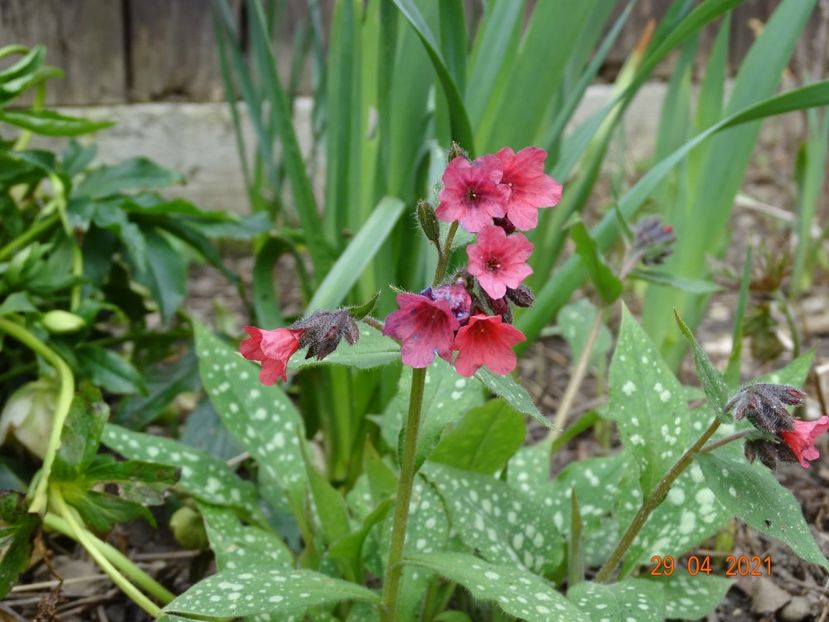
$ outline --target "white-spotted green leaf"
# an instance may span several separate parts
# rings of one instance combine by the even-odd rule
[[[654,555],[679,557],[716,533],[721,526],[731,515],[719,501],[700,471],[698,465],[692,464],[673,484],[662,503],[656,508],[634,541],[626,556],[622,571],[623,575],[640,564],[645,563]],[[624,504],[619,513],[620,527],[626,528],[632,516],[639,508],[642,502],[641,492],[626,488],[619,496],[620,504]],[[708,415],[713,419],[713,414]]]
[[[586,343],[597,313],[596,307],[588,299],[584,298],[562,307],[557,316],[557,324],[560,335],[567,341],[571,351],[571,360],[575,361],[579,359]],[[600,369],[604,369],[606,364],[606,356],[612,346],[612,336],[608,328],[602,323],[590,356],[591,365]]]
[[[615,545],[618,523],[614,511],[619,492],[619,485],[630,458],[626,451],[609,456],[593,458],[572,463],[561,471],[551,485],[542,490],[542,503],[545,511],[559,531],[566,531],[571,522],[572,507],[570,491],[575,490],[578,501],[582,524],[582,538],[585,561],[588,566],[601,565]],[[521,490],[523,482],[515,482]]]
[[[427,370],[424,391],[417,454],[418,465],[428,456],[437,444],[444,429],[470,409],[483,403],[482,392],[478,384],[456,374],[450,365],[442,359],[438,358]],[[392,447],[397,447],[398,439],[408,407],[408,401],[411,389],[412,369],[404,366],[397,394],[388,405],[383,415],[382,432],[384,440]]]
[[[242,571],[251,566],[292,567],[294,563],[293,556],[284,542],[276,534],[254,526],[242,525],[233,512],[223,508],[206,504],[199,504],[199,509],[204,521],[210,546],[215,555],[217,567],[220,571],[231,570]]]
[[[710,404],[718,418],[727,423],[732,419],[725,411],[725,406],[729,398],[729,391],[722,374],[711,362],[708,356],[696,339],[690,329],[675,310],[675,317],[680,330],[691,346],[693,352],[697,374]]]
[[[493,603],[508,614],[529,622],[548,622],[552,620],[566,620],[570,622],[589,622],[590,618],[573,605],[549,583],[542,578],[516,566],[490,563],[468,554],[444,552],[427,555],[407,556],[403,563],[427,568],[444,577],[465,587],[476,600]]]
[[[305,609],[345,601],[362,601],[372,603],[380,603],[377,594],[364,587],[308,570],[290,570],[268,566],[249,566],[241,570],[223,571],[204,579],[190,588],[166,606],[162,611],[211,618],[232,618],[265,614],[294,614]]]
[[[803,516],[800,505],[792,493],[778,482],[770,470],[758,463],[752,465],[734,460],[712,453],[704,453],[695,457],[709,486],[722,504],[731,512],[751,527],[786,544],[801,558],[829,569],[829,562],[818,546]]]
[[[522,445],[526,434],[524,416],[500,398],[496,398],[479,407],[469,410],[455,427],[444,435],[431,455],[430,460],[470,471],[488,474],[492,474],[500,470]]]
[[[474,376],[488,389],[494,394],[502,398],[518,411],[530,416],[547,428],[551,428],[551,423],[543,416],[524,387],[519,384],[511,375],[497,375],[485,367],[481,367]]]
[[[551,520],[546,508],[511,487],[502,480],[480,474],[463,471],[434,463],[429,463],[424,468],[425,476],[434,483],[443,498],[450,516],[451,524],[465,545],[493,563],[509,564],[537,572],[557,566],[563,558],[563,540]]]
[[[693,576],[685,572],[676,572],[672,575],[649,578],[647,579],[662,587],[665,597],[665,618],[675,620],[697,620],[704,619],[712,613],[723,600],[733,581],[729,578],[714,575],[700,574]]]
[[[586,582],[579,583],[568,590],[567,598],[588,615],[591,622],[663,622],[665,609],[665,598],[662,588],[656,583],[639,579],[630,579],[609,585]]]
[[[300,438],[304,439],[303,420],[291,401],[277,385],[265,386],[258,381],[259,369],[254,363],[244,360],[235,349],[213,335],[197,322],[195,326],[196,347],[202,381],[212,403],[228,430],[251,454],[267,477],[289,492],[304,490],[306,478],[303,457],[299,446]]]
[[[616,421],[624,445],[631,451],[640,467],[640,483],[646,496],[689,444],[691,422],[682,388],[646,334],[623,306],[620,332],[610,369],[610,394],[607,415]]]
[[[550,475],[550,443],[542,441],[533,445],[522,447],[509,462],[507,473],[507,479],[510,484],[529,497],[541,502],[548,495],[552,486]]]
[[[300,350],[289,360],[289,369],[301,369],[307,367],[321,365],[337,365],[363,369],[378,367],[400,361],[400,349],[398,344],[392,339],[381,334],[378,330],[363,323],[359,323],[360,338],[356,344],[350,345],[345,340],[341,341],[336,350],[321,361],[314,358],[305,358],[306,349]]]
[[[174,487],[199,500],[212,504],[236,508],[255,518],[260,515],[257,503],[257,492],[253,483],[239,478],[224,462],[199,449],[188,446],[168,438],[137,432],[112,424],[106,424],[102,439],[103,443],[128,459],[138,460],[180,468],[180,477]]]

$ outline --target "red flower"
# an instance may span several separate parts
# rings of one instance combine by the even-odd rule
[[[466,247],[469,260],[468,271],[477,278],[481,286],[489,296],[495,299],[502,298],[506,293],[507,288],[514,289],[518,288],[524,279],[533,272],[526,262],[533,250],[533,246],[523,234],[506,235],[502,228],[494,225],[483,228],[478,235],[477,243]]]
[[[547,155],[545,151],[536,147],[527,147],[516,153],[509,147],[505,147],[496,153],[504,169],[500,184],[507,186],[510,190],[507,206],[507,218],[517,229],[525,231],[534,229],[538,223],[537,209],[555,206],[559,203],[562,193],[562,185],[544,173],[544,162]]]
[[[811,421],[795,420],[793,430],[782,430],[778,433],[781,438],[788,446],[804,468],[810,467],[808,461],[816,460],[820,455],[814,443],[817,437],[829,429],[829,416],[822,416],[821,418]]]
[[[396,339],[402,343],[401,357],[404,364],[417,368],[428,367],[432,362],[436,353],[446,360],[451,360],[453,335],[459,324],[453,315],[449,303],[444,299],[433,300],[423,295],[404,293],[398,295],[396,299],[399,309],[388,316],[384,325],[383,333]]]
[[[252,326],[243,327],[251,337],[240,344],[240,352],[246,359],[261,362],[260,381],[266,385],[273,385],[280,377],[283,381],[287,379],[286,372],[288,360],[300,347],[300,338],[305,330],[285,328],[280,328],[273,330],[265,330]]]
[[[511,325],[503,323],[501,316],[488,316],[479,314],[471,317],[468,324],[459,330],[454,341],[453,349],[460,350],[455,362],[457,373],[470,378],[483,364],[495,373],[503,375],[511,372],[516,367],[516,356],[511,347],[525,340],[525,336],[517,329]]]
[[[500,160],[494,156],[487,155],[470,162],[466,158],[457,157],[448,164],[443,175],[444,186],[439,195],[440,201],[436,214],[439,219],[448,222],[458,220],[463,228],[471,232],[477,232],[487,225],[492,224],[493,219],[505,216],[508,188],[500,184],[502,173]]]

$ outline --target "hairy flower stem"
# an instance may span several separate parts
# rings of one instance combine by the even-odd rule
[[[722,438],[703,447],[700,451],[700,453],[708,453],[725,445],[744,438],[754,431],[753,427],[735,433],[731,435]]]
[[[46,510],[48,481],[53,463],[60,444],[62,430],[74,396],[74,377],[72,371],[61,357],[21,325],[7,319],[0,317],[0,332],[5,333],[22,343],[36,353],[43,357],[57,372],[60,382],[60,388],[55,407],[54,415],[44,461],[29,508],[31,513],[42,513]]]
[[[68,506],[62,496],[60,489],[53,486],[50,490],[50,499],[59,515],[63,518],[76,540],[83,546],[98,565],[125,594],[137,605],[143,609],[154,618],[158,617],[161,612],[160,608],[156,605],[117,569],[92,542],[90,533],[84,528],[76,517],[73,509]]]
[[[398,486],[397,490],[389,555],[386,566],[381,604],[381,622],[394,622],[402,568],[401,564],[408,520],[410,502],[415,474],[416,451],[427,368],[417,368],[412,370],[412,380],[407,417],[403,431],[403,445]],[[437,286],[443,278],[447,268],[453,240],[458,228],[458,221],[454,221],[450,226],[439,259],[432,285]]]
[[[694,443],[677,461],[663,477],[644,502],[609,558],[596,575],[595,581],[599,583],[607,582],[618,566],[631,545],[651,514],[663,500],[673,483],[691,462],[694,456],[703,448],[705,444],[720,426],[720,421],[716,418]]]
[[[401,563],[408,519],[409,507],[415,472],[416,449],[426,374],[425,367],[412,370],[412,382],[408,413],[404,431],[403,450],[401,458],[401,466],[395,505],[394,517],[389,556],[387,561],[381,605],[381,622],[394,622],[399,585],[402,572]]]
[[[452,248],[452,244],[459,225],[459,221],[454,221],[450,226],[440,255],[433,282],[433,286],[439,285],[441,280],[444,278],[450,257]]]

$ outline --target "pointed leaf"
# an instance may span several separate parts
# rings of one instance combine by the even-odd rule
[[[720,420],[726,423],[731,422],[731,416],[725,412],[725,406],[729,398],[729,391],[721,372],[715,368],[689,328],[675,310],[675,317],[681,331],[690,344],[693,350],[696,369],[706,395],[714,411]]]
[[[495,395],[502,398],[516,410],[532,417],[545,428],[551,428],[552,424],[543,416],[534,403],[531,397],[524,387],[519,384],[511,375],[497,375],[485,367],[481,367],[473,376]]]

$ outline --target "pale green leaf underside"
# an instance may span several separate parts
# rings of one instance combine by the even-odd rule
[[[356,344],[352,345],[343,340],[335,351],[319,362],[316,358],[304,359],[306,350],[301,350],[292,357],[289,363],[289,369],[301,369],[307,367],[321,365],[337,365],[365,369],[383,366],[400,360],[400,349],[398,344],[390,338],[383,335],[377,330],[367,325],[359,323],[360,337]]]

